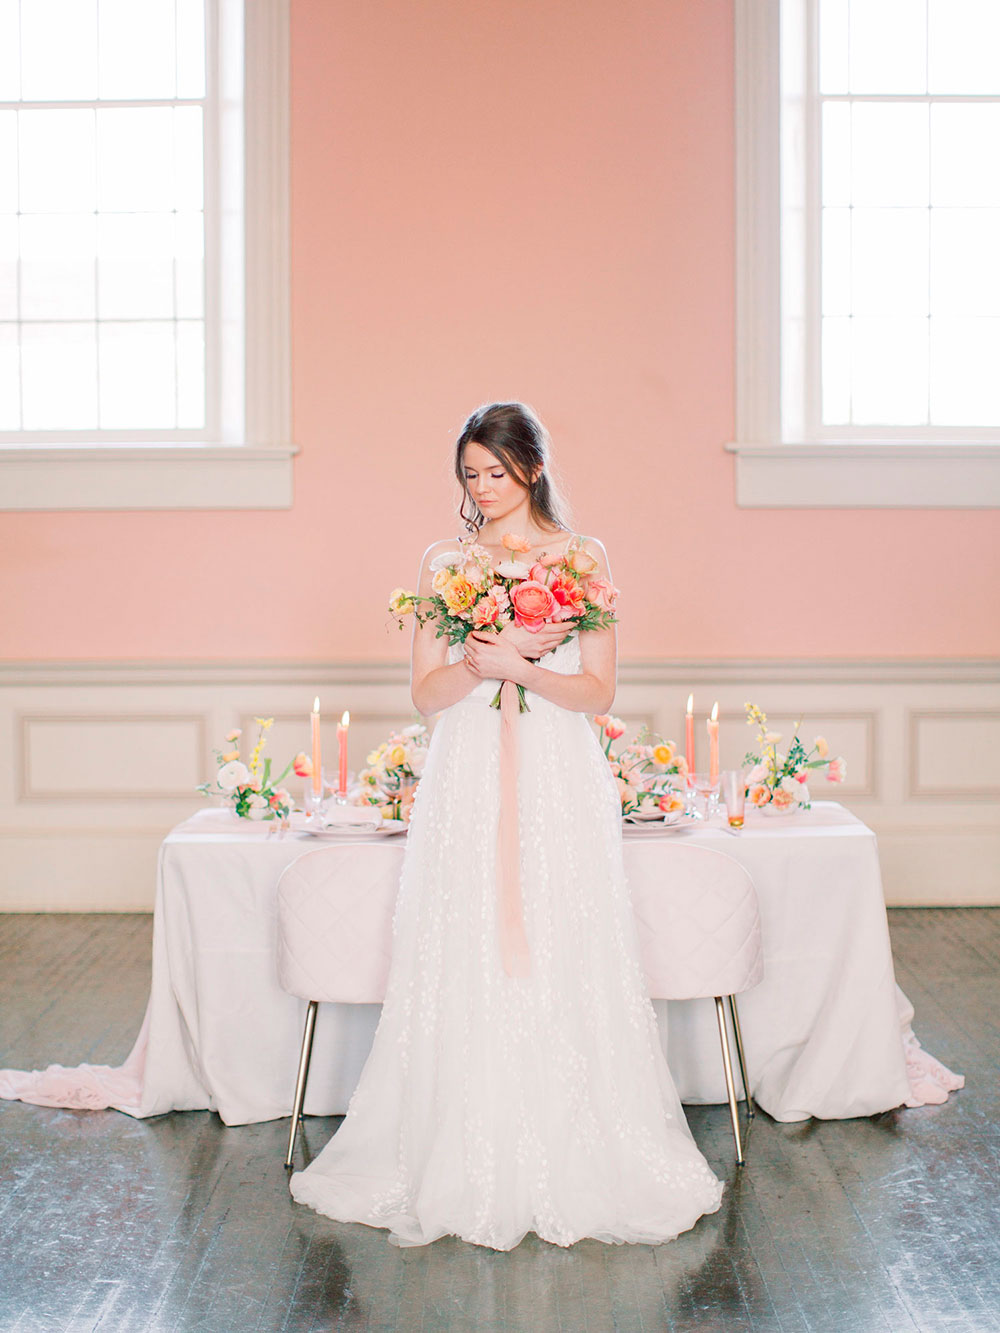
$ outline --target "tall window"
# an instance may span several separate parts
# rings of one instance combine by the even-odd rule
[[[1000,427],[1000,5],[996,0],[819,0],[818,114],[821,150],[821,420],[824,427],[902,426],[921,430]]]
[[[734,443],[737,503],[765,507],[1000,507],[1000,110],[1000,0],[736,0],[737,264],[737,431]]]
[[[213,126],[204,0],[0,0],[0,428],[8,440],[58,436],[64,440],[205,438],[215,428],[206,388],[215,335],[205,283],[206,226],[205,145]]]

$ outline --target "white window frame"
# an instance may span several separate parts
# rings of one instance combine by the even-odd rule
[[[819,319],[818,206],[818,121],[808,94],[816,83],[816,0],[736,0],[735,89],[736,183],[736,440],[725,447],[734,455],[736,502],[739,507],[849,508],[992,508],[1000,506],[1000,431],[918,431],[819,427],[817,339],[809,335]]]
[[[136,433],[136,439],[70,442],[52,433],[40,442],[0,444],[0,510],[275,509],[291,507],[294,447],[291,441],[289,202],[289,0],[210,0],[207,58],[214,61],[218,102],[206,136],[206,213],[215,212],[207,227],[206,269],[215,262],[218,282],[207,282],[209,302],[218,299],[218,350],[209,349],[208,386],[217,385],[207,419],[218,427],[206,438],[164,442],[161,432]]]

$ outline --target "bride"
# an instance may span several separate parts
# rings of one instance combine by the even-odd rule
[[[447,1234],[502,1251],[514,1248],[529,1231],[561,1247],[588,1236],[607,1242],[661,1243],[719,1207],[722,1189],[691,1137],[659,1043],[654,1011],[645,991],[622,859],[620,807],[616,786],[587,715],[608,711],[615,693],[616,647],[613,627],[566,638],[564,626],[470,634],[464,646],[449,646],[431,622],[414,628],[410,693],[421,714],[439,714],[412,815],[395,919],[391,973],[374,1045],[341,1127],[317,1159],[290,1181],[293,1198],[337,1220],[387,1228],[397,1245],[423,1245]],[[464,495],[460,515],[496,564],[506,558],[501,538],[512,532],[532,542],[530,559],[559,554],[573,538],[548,471],[547,433],[531,410],[520,403],[495,403],[473,412],[457,440],[455,464]],[[517,734],[517,822],[526,965],[511,970],[501,949],[498,844],[501,714],[489,704],[503,680],[523,686],[529,710],[513,718]],[[429,596],[437,559],[455,547],[454,540],[429,547],[421,567],[419,592]],[[610,577],[602,544],[589,537],[582,548],[597,562],[592,576]]]

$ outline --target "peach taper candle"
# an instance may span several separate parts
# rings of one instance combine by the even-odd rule
[[[312,759],[312,790],[315,797],[321,797],[322,791],[322,784],[321,729],[320,703],[317,695],[314,701],[311,715]]]
[[[342,797],[347,795],[348,756],[348,732],[350,721],[349,712],[345,710],[337,727],[339,770],[339,793]]]
[[[688,697],[685,722],[685,756],[689,775],[695,771],[694,717],[693,708],[693,692]]]
[[[709,780],[713,783],[717,781],[719,776],[719,729],[718,714],[719,706],[717,700],[713,706],[712,713],[706,724],[709,738],[709,748],[710,752],[709,765]]]

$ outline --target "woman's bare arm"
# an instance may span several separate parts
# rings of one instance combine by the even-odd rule
[[[446,636],[437,637],[436,623],[431,621],[421,625],[415,621],[411,649],[411,699],[418,712],[425,716],[439,712],[465,697],[479,684],[479,677],[472,672],[464,659],[449,665],[447,659],[449,642]],[[418,593],[424,597],[431,595],[433,574],[429,564],[437,554],[453,547],[454,542],[437,542],[426,551],[422,562],[418,584]]]

